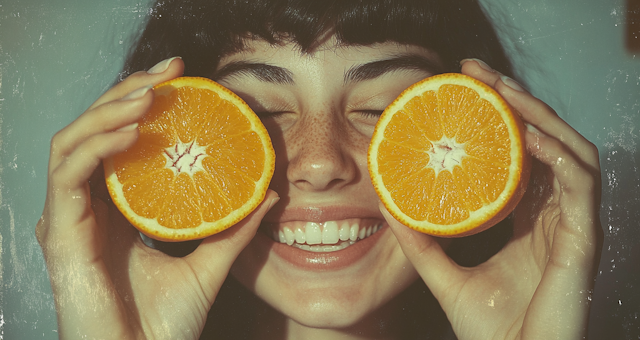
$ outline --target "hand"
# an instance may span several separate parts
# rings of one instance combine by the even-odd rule
[[[60,338],[99,338],[130,339],[134,338],[197,339],[205,323],[207,314],[234,260],[255,234],[261,219],[278,197],[271,190],[260,206],[250,215],[234,227],[204,240],[193,253],[183,258],[174,258],[144,245],[138,233],[109,201],[105,188],[101,160],[122,151],[135,143],[138,132],[135,124],[150,107],[154,95],[149,86],[180,76],[185,68],[181,59],[167,59],[146,72],[137,72],[105,93],[84,113],[71,124],[56,134],[52,140],[47,195],[44,211],[36,229],[37,238],[43,250],[49,273],[58,316]]]
[[[463,63],[462,72],[480,80],[496,89],[522,116],[529,127],[525,137],[528,150],[535,157],[530,186],[514,214],[514,234],[501,251],[484,263],[472,268],[461,267],[445,254],[441,245],[435,238],[412,230],[395,221],[381,205],[382,210],[404,252],[440,303],[459,339],[581,339],[586,337],[590,297],[593,287],[603,239],[599,216],[600,194],[600,173],[597,149],[564,121],[548,106],[525,91],[516,83],[476,60],[469,60]]]

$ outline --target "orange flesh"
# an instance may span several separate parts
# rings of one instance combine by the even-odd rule
[[[240,110],[210,90],[181,87],[171,92],[170,96],[178,96],[179,105],[172,107],[168,104],[177,100],[158,95],[152,107],[141,123],[139,142],[125,152],[114,157],[114,170],[123,188],[124,197],[135,214],[158,221],[164,227],[179,229],[198,227],[203,221],[212,222],[220,219],[247,202],[255,190],[256,183],[261,177],[265,162],[264,150],[259,137],[251,128],[251,122],[240,113],[232,113]],[[196,155],[203,168],[190,174],[184,169],[170,169],[167,148],[175,148],[178,143],[199,145],[206,148],[206,154]],[[233,152],[226,146],[234,142]],[[184,112],[193,113],[188,116]]]
[[[438,91],[427,91],[422,96],[414,97],[405,106],[405,110],[398,111],[386,127],[383,140],[380,144],[378,154],[379,173],[385,186],[401,211],[412,219],[443,225],[456,224],[468,218],[471,211],[475,211],[496,200],[505,187],[511,162],[509,133],[506,125],[495,108],[471,89],[457,85],[442,85]],[[428,165],[430,160],[429,152],[444,136],[463,145],[465,154],[460,165],[455,165],[452,171],[446,169],[438,172]],[[420,133],[406,134],[406,126],[414,126]],[[399,172],[395,169],[399,163],[404,171]]]

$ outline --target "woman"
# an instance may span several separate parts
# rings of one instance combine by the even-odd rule
[[[47,202],[36,232],[46,258],[58,313],[61,337],[166,338],[198,338],[203,330],[228,337],[325,339],[376,338],[424,338],[439,335],[438,303],[458,339],[568,339],[585,337],[590,293],[601,242],[599,219],[599,170],[597,149],[559,118],[549,107],[526,92],[512,78],[509,64],[482,10],[474,1],[273,1],[163,1],[155,5],[146,27],[127,62],[122,81],[104,94],[81,117],[53,137]],[[511,218],[480,236],[453,242],[419,234],[399,224],[380,205],[366,173],[366,149],[378,115],[403,89],[423,78],[446,71],[466,73],[494,87],[522,115],[529,127],[526,137],[528,150],[537,160],[529,190]],[[211,77],[240,95],[261,116],[276,148],[276,171],[265,201],[249,216],[233,228],[195,244],[169,245],[142,239],[110,203],[99,166],[102,159],[130,147],[137,139],[136,121],[145,114],[154,96],[149,86],[185,74]],[[380,230],[344,249],[315,253],[270,238],[273,232],[335,222]],[[464,243],[481,246],[459,258]],[[244,300],[252,314],[232,312]],[[236,299],[247,291],[259,298]]]

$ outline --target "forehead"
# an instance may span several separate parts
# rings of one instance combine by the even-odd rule
[[[355,64],[395,57],[401,55],[415,55],[430,60],[437,66],[441,64],[439,56],[435,53],[425,48],[414,45],[407,45],[391,42],[378,43],[370,45],[348,45],[339,43],[335,37],[331,37],[305,53],[296,43],[285,41],[275,44],[259,39],[245,41],[243,49],[239,51],[222,57],[218,66],[218,70],[231,63],[247,61],[266,63],[276,65],[288,65],[289,67],[310,62],[323,62],[331,64]]]

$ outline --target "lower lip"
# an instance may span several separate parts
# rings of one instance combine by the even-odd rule
[[[379,230],[370,236],[351,245],[344,249],[332,252],[313,252],[307,251],[285,244],[274,241],[262,232],[258,232],[256,238],[262,246],[274,252],[277,256],[295,266],[304,270],[321,271],[339,270],[357,262],[367,255],[370,251],[378,242],[383,234],[388,228],[384,226]]]

